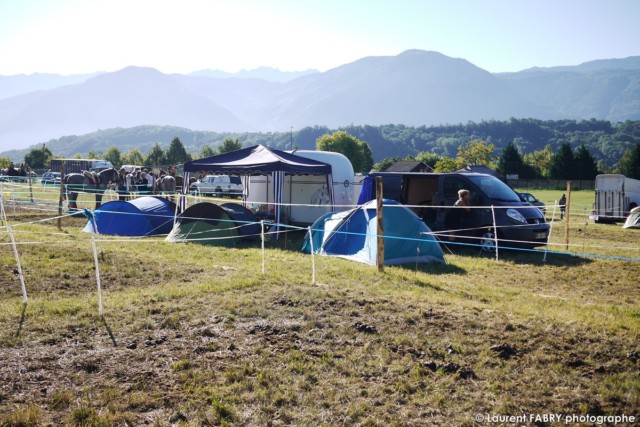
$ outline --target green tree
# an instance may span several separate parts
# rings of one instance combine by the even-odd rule
[[[35,148],[26,153],[24,157],[24,163],[28,165],[34,169],[43,169],[49,167],[50,160],[53,156],[50,150],[43,144],[43,148]]]
[[[198,155],[199,157],[197,158],[207,158],[216,155],[216,152],[207,144],[206,144],[202,146]]]
[[[579,148],[575,152],[573,164],[574,170],[572,174],[573,178],[581,180],[593,180],[599,172],[596,160],[591,154],[584,144],[581,144]]]
[[[111,146],[106,152],[104,156],[104,159],[110,162],[114,167],[114,168],[119,169],[122,165],[123,164],[122,159],[122,155],[119,149],[115,146]]]
[[[8,168],[12,162],[11,161],[9,157],[8,157],[2,156],[4,157],[0,157],[0,168]]]
[[[462,167],[458,161],[458,160],[448,157],[443,157],[436,162],[434,170],[436,172],[443,173],[456,171]]]
[[[99,159],[103,158],[103,156],[102,152],[99,151],[89,150],[87,154],[87,158],[90,159]]]
[[[139,165],[143,165],[144,161],[144,158],[142,154],[138,148],[134,148],[122,156],[122,164]]]
[[[175,137],[170,144],[165,154],[165,159],[167,163],[173,165],[182,164],[186,162],[191,160],[191,156],[187,153],[185,148],[178,137]]]
[[[549,171],[549,178],[558,179],[572,179],[574,156],[569,143],[567,142],[563,142],[556,153],[552,155]]]
[[[434,170],[437,163],[442,157],[442,156],[432,152],[423,151],[423,152],[418,153],[417,157],[416,155],[416,160],[420,161],[429,166]]]
[[[144,164],[150,166],[160,166],[166,164],[167,162],[165,158],[165,154],[162,149],[159,143],[155,143],[145,158]]]
[[[476,166],[480,165],[489,166],[493,163],[494,159],[492,155],[495,149],[495,144],[489,144],[482,140],[474,140],[458,147],[457,158],[458,165],[467,166]]]
[[[553,154],[552,150],[550,145],[546,145],[543,150],[537,150],[530,153],[525,154],[523,157],[525,164],[532,168],[536,172],[537,176],[544,177],[549,177],[549,171]]]
[[[242,148],[242,144],[240,143],[238,139],[225,138],[219,146],[217,151],[221,154],[227,153],[229,152],[236,151]]]
[[[517,174],[519,175],[524,163],[523,159],[520,153],[513,142],[510,142],[504,149],[502,154],[498,160],[497,170],[505,176],[509,174]]]
[[[370,171],[373,165],[373,158],[371,150],[369,146],[366,142],[359,140],[350,134],[344,131],[338,131],[331,134],[327,134],[323,135],[316,140],[316,149],[320,151],[329,151],[341,153],[349,159],[353,166],[355,172],[366,173]]]
[[[640,179],[640,143],[635,144],[635,148],[626,150],[618,163],[617,169],[619,173],[624,175],[630,178]]]

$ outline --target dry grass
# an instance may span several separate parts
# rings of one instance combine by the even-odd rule
[[[65,217],[62,232],[49,224],[19,225],[35,214],[18,211],[14,227],[30,299],[20,334],[21,292],[13,252],[4,233],[0,240],[0,425],[382,425],[473,425],[475,413],[515,415],[533,413],[592,414],[640,414],[640,306],[638,229],[621,232],[619,227],[577,223],[571,226],[572,243],[584,241],[584,248],[597,244],[604,259],[550,254],[544,263],[541,253],[501,253],[499,261],[470,249],[447,255],[447,266],[388,267],[382,275],[372,267],[334,258],[316,257],[317,284],[311,284],[311,257],[298,252],[299,235],[286,242],[269,242],[263,276],[259,243],[231,249],[185,244],[169,244],[159,240],[102,241],[104,256],[100,263],[106,322],[97,315],[96,281],[90,237],[79,232],[84,220]],[[636,260],[615,259],[610,254]]]

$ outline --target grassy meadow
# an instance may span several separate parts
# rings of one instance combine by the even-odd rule
[[[374,267],[340,259],[302,254],[300,232],[290,232],[278,241],[267,239],[263,258],[259,240],[228,249],[194,244],[170,244],[159,238],[131,239],[100,236],[97,240],[103,316],[99,312],[92,236],[81,232],[86,219],[64,216],[58,229],[54,211],[38,202],[56,195],[38,191],[35,205],[3,205],[13,232],[29,299],[23,314],[23,296],[13,247],[5,227],[0,235],[0,426],[76,425],[81,426],[170,425],[311,426],[476,425],[477,416],[516,416],[524,414],[640,415],[640,230],[623,230],[620,225],[600,225],[588,219],[594,192],[573,192],[568,249],[565,245],[565,221],[554,220],[550,253],[515,251],[499,251],[499,257],[466,247],[446,251],[446,265],[412,265],[385,268],[382,274]],[[547,218],[552,219],[551,205],[563,192],[531,191],[547,205]]]

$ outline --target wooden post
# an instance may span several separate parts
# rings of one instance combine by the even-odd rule
[[[376,179],[376,193],[377,209],[376,213],[377,223],[377,266],[379,272],[384,272],[384,237],[383,214],[383,190],[382,177],[378,176]]]
[[[567,181],[566,195],[565,218],[564,217],[565,223],[565,250],[568,250],[569,240],[569,233],[570,211],[571,188],[571,181]]]
[[[26,165],[27,172],[28,176],[29,189],[30,193],[30,199],[32,204],[34,203],[33,194],[32,183],[31,174],[32,170],[31,170],[30,166]]]
[[[61,225],[62,207],[64,192],[65,182],[64,184],[65,178],[65,162],[61,162],[61,177],[59,197],[58,213],[57,226],[60,231],[61,229]],[[54,181],[55,183],[55,178]]]

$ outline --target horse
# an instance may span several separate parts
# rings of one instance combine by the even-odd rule
[[[176,191],[177,186],[175,177],[171,175],[164,175],[159,178],[157,178],[156,183],[156,189],[158,193],[163,194],[169,194],[169,200],[173,201],[174,195]]]
[[[95,209],[100,208],[102,201],[102,197],[107,188],[118,182],[118,172],[112,168],[108,168],[97,173],[89,171],[82,171],[82,173],[72,173],[65,175],[63,182],[65,187],[64,191],[65,195],[68,199],[68,207],[70,211],[78,211],[77,202],[78,192],[86,192],[95,194]]]
[[[161,170],[160,178],[157,178],[156,187],[160,192],[172,194],[176,192],[176,189],[179,193],[181,191],[183,184],[183,176],[180,175],[176,176],[161,173],[165,172]],[[197,181],[198,180],[194,177],[189,177],[189,185]]]

